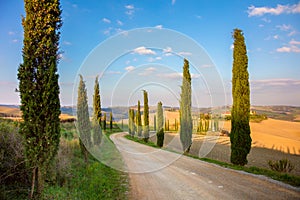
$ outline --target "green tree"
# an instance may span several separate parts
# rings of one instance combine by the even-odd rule
[[[164,123],[163,119],[164,119],[163,115],[163,111],[162,104],[161,102],[158,102],[157,107],[157,134],[156,132],[157,138],[157,146],[162,147],[164,142],[164,129],[163,127]]]
[[[148,94],[146,90],[143,90],[144,98],[144,138],[145,142],[148,142],[149,138],[149,113],[148,98]]]
[[[135,133],[134,116],[134,109],[129,109],[129,122],[128,126],[129,130],[129,134],[133,137],[134,137]]]
[[[191,107],[191,76],[189,70],[189,64],[188,60],[184,59],[183,74],[182,84],[181,89],[180,112],[180,138],[184,153],[185,152],[189,152],[192,142],[192,132],[193,128],[192,124]]]
[[[142,122],[141,118],[140,105],[140,101],[138,101],[138,107],[136,115],[136,121],[137,133],[138,137],[141,137],[142,135]]]
[[[49,165],[56,155],[58,150],[60,135],[60,121],[59,119],[60,111],[59,90],[57,69],[59,54],[58,55],[60,34],[59,30],[62,24],[61,15],[60,4],[59,0],[54,1],[25,1],[25,9],[26,17],[22,17],[22,23],[24,30],[23,48],[22,52],[23,62],[19,67],[18,71],[19,87],[21,102],[20,108],[22,112],[23,121],[19,130],[25,140],[25,154],[28,166],[32,171],[32,185],[29,197],[33,199],[35,190],[38,196],[42,193],[44,185],[45,174]]]
[[[93,120],[92,124],[93,130],[93,139],[94,145],[98,145],[101,143],[102,131],[100,125],[101,127],[101,108],[100,91],[99,86],[98,75],[95,80],[94,90],[93,101]]]
[[[88,154],[88,149],[91,145],[91,126],[89,118],[88,106],[87,93],[86,86],[84,81],[82,75],[80,75],[80,80],[78,89],[77,104],[77,127],[80,137],[80,144],[81,150],[84,156],[85,161],[87,164],[88,160],[88,158],[89,152]]]
[[[247,164],[247,156],[251,148],[251,144],[252,140],[250,134],[250,127],[249,123],[250,111],[250,92],[249,83],[248,64],[248,60],[247,53],[244,36],[241,30],[235,29],[233,34],[234,42],[233,57],[232,80],[232,91],[233,103],[231,113],[231,131],[230,135],[231,147],[231,163],[239,165],[243,165]]]
[[[103,120],[103,130],[106,130],[106,113],[104,113]]]
[[[110,113],[110,130],[114,129],[113,128],[113,115],[111,111]]]
[[[155,114],[153,119],[154,121],[154,127],[153,128],[155,132],[157,130],[156,125],[156,116]]]

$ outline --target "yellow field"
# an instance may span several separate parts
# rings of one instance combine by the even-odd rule
[[[252,147],[260,147],[269,149],[278,150],[287,153],[295,154],[300,155],[300,122],[292,122],[280,120],[271,119],[267,119],[259,123],[251,122],[250,121],[252,143]],[[176,118],[178,121],[179,117],[179,112],[172,112],[166,111],[164,113],[169,120],[172,125]],[[220,137],[219,142],[223,144],[230,144],[229,137]],[[231,127],[231,121],[225,121],[223,129],[230,131]],[[221,128],[222,123],[220,123]]]

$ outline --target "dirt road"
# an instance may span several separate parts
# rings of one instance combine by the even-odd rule
[[[161,199],[178,199],[182,200],[195,199],[300,199],[300,189],[292,187],[264,177],[227,169],[211,164],[174,153],[142,145],[126,139],[122,136],[126,133],[112,134],[111,138],[121,153],[128,170],[129,174],[131,189],[130,199],[147,199],[152,200]]]

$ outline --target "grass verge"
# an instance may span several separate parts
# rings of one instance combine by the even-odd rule
[[[82,156],[79,148],[74,149],[74,156],[72,159],[72,165],[69,173],[71,173],[71,178],[63,186],[55,185],[47,185],[44,190],[43,199],[123,199],[127,199],[128,183],[127,174],[113,169],[99,162],[90,156],[88,164],[84,163],[83,156]]]
[[[259,175],[263,175],[272,179],[286,183],[296,187],[300,187],[300,177],[298,176],[291,175],[286,173],[282,173],[274,171],[267,169],[255,167],[250,167],[235,165],[228,163],[220,161],[207,158],[200,158],[197,156],[189,154],[183,154],[189,157],[218,165],[225,168],[229,168],[231,169],[243,171],[254,174]],[[157,148],[160,148],[154,143],[149,141],[147,144],[144,140],[128,135],[125,135],[125,138],[142,144]],[[167,151],[169,149],[163,148]],[[177,153],[179,152],[172,151],[172,152]]]

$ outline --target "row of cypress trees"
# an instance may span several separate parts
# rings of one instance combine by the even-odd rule
[[[234,42],[232,76],[232,93],[233,103],[231,113],[231,131],[230,135],[231,147],[231,163],[238,165],[243,165],[247,164],[247,155],[249,154],[251,147],[250,124],[249,126],[250,110],[250,90],[249,83],[248,62],[247,51],[244,36],[242,30],[238,29],[234,29],[233,35]],[[181,90],[180,111],[180,138],[184,153],[185,152],[189,152],[192,142],[192,129],[191,106],[191,76],[189,70],[189,62],[184,58],[183,74]]]
[[[21,102],[20,108],[22,112],[23,121],[20,127],[20,133],[24,136],[25,142],[25,153],[27,164],[32,170],[32,185],[29,197],[33,199],[35,188],[37,192],[37,196],[42,193],[44,185],[45,175],[49,165],[53,160],[57,153],[60,139],[60,110],[59,91],[57,67],[59,57],[58,53],[60,33],[59,30],[62,25],[60,4],[59,0],[49,1],[42,0],[40,1],[25,1],[25,8],[26,16],[22,20],[24,31],[23,47],[22,52],[23,62],[19,67],[18,71],[19,87]],[[250,96],[247,52],[243,34],[241,30],[235,29],[233,34],[234,42],[232,77],[232,93],[233,99],[231,129],[230,139],[231,141],[231,162],[239,165],[243,165],[247,164],[247,156],[250,151],[251,145],[250,128],[249,124],[250,102]],[[189,61],[184,58],[183,75],[181,90],[180,111],[180,138],[184,152],[189,152],[192,142],[191,93],[191,76],[189,70]],[[100,132],[101,112],[100,95],[98,96],[96,91],[94,98],[94,110],[92,128],[88,118],[88,114],[86,88],[81,75],[78,91],[77,113],[78,119],[78,128],[82,137],[82,142],[90,146],[92,140],[90,134],[87,130],[93,128],[94,133]],[[144,140],[147,142],[149,138],[149,118],[148,95],[144,90]],[[99,143],[100,139],[93,135],[93,143]],[[96,84],[94,89],[97,90]],[[110,126],[112,129],[112,122]]]

